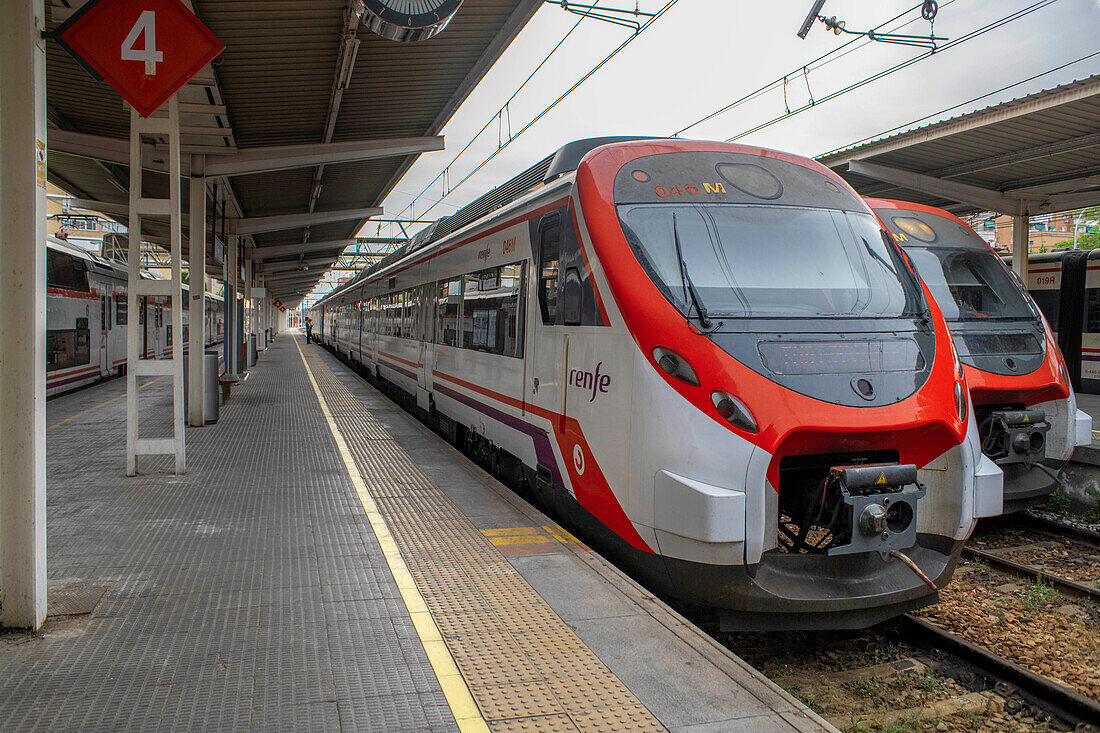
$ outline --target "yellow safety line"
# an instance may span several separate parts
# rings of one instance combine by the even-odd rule
[[[332,415],[300,347],[299,339],[295,338],[294,342],[305,366],[307,375],[343,461],[347,473],[356,491],[395,580],[399,591],[450,709],[461,731],[488,733],[489,729],[477,706],[418,589],[389,530],[386,522],[364,483],[348,447]]]
[[[122,394],[89,408],[47,427],[48,431],[67,423],[125,397],[127,392],[123,392]],[[164,374],[155,378],[137,387],[140,389],[164,378]]]

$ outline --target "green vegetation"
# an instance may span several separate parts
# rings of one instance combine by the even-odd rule
[[[1059,490],[1051,494],[1044,508],[1051,512],[1060,515],[1066,515],[1070,509],[1070,502],[1068,496],[1063,492]]]
[[[1095,487],[1091,487],[1087,490],[1093,504],[1083,513],[1082,517],[1086,522],[1093,523],[1100,523],[1100,490]]]
[[[1036,611],[1046,602],[1054,599],[1058,597],[1058,592],[1054,587],[1044,581],[1041,574],[1038,574],[1035,580],[1024,592],[1021,599],[1023,606],[1030,611]]]

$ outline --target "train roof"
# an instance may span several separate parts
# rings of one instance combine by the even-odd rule
[[[511,203],[534,190],[576,170],[584,156],[596,148],[610,144],[643,140],[665,139],[659,136],[606,136],[582,139],[570,142],[524,171],[460,209],[450,216],[439,219],[418,233],[385,257],[316,303],[315,307],[353,288],[358,284],[411,254],[453,233]]]
[[[95,271],[124,279],[128,278],[128,272],[126,262],[105,258],[95,253],[53,236],[47,235],[46,240],[47,249],[63,252],[68,255],[84,261]],[[140,272],[143,279],[158,280],[164,280],[156,273],[143,268]],[[225,299],[208,291],[205,297],[221,301]],[[182,283],[182,289],[189,292],[189,283]]]

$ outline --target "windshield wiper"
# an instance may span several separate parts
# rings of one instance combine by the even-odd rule
[[[679,261],[683,283],[685,284],[697,313],[700,324],[705,328],[709,328],[711,324],[707,309],[703,305],[700,297],[690,277],[686,263],[683,255],[682,248],[678,232],[678,227],[675,211],[672,215],[674,240]]]

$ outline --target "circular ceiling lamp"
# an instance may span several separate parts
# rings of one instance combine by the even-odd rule
[[[361,17],[363,24],[375,33],[390,40],[401,42],[414,42],[426,40],[436,35],[444,29],[458,10],[463,0],[362,0],[363,11]]]

